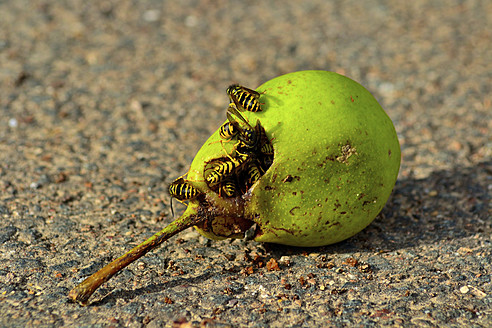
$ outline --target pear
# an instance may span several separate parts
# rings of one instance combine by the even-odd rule
[[[401,159],[399,142],[392,122],[373,96],[357,82],[333,72],[311,70],[291,73],[272,79],[256,89],[260,94],[261,111],[254,112],[244,111],[240,113],[251,126],[261,125],[274,150],[273,162],[257,181],[245,191],[233,197],[225,197],[209,186],[206,179],[207,166],[218,159],[232,156],[237,146],[235,142],[222,139],[218,130],[212,134],[195,156],[184,181],[195,189],[198,196],[189,200],[188,207],[182,215],[162,230],[85,280],[69,293],[69,298],[84,305],[95,290],[120,270],[178,232],[193,226],[203,235],[212,239],[243,238],[246,232],[259,242],[268,242],[295,246],[312,247],[332,244],[353,236],[371,223],[386,203],[396,182]]]
[[[204,181],[204,164],[233,150],[231,143],[224,145],[216,131],[199,151],[193,161],[187,178],[207,194],[208,203],[214,204],[215,219],[209,224],[199,224],[198,231],[209,238],[240,237],[244,229],[255,223],[254,240],[261,242],[268,242],[296,246],[320,246],[336,243],[352,236],[366,227],[377,215],[386,203],[395,184],[400,166],[400,149],[398,139],[392,122],[373,96],[362,86],[349,78],[328,71],[300,71],[274,78],[255,90],[261,93],[260,102],[264,103],[261,112],[242,112],[243,116],[253,125],[260,122],[272,144],[274,151],[273,163],[260,180],[243,195],[235,199],[223,198],[209,191]],[[188,209],[190,213],[197,210],[199,203],[191,200]]]

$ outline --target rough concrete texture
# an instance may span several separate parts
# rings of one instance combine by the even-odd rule
[[[492,188],[491,90],[492,64],[491,1],[292,1],[61,1],[21,0],[0,2],[0,326],[175,327],[492,327],[492,262],[490,193]],[[236,81],[252,88],[280,74],[305,69],[321,69],[339,72],[361,83],[375,95],[395,124],[402,147],[402,169],[392,197],[374,223],[351,239],[332,246],[304,249],[239,240],[211,241],[188,229],[121,272],[96,292],[87,308],[71,302],[65,296],[77,283],[172,221],[166,185],[185,172],[202,142],[225,120],[226,87]]]

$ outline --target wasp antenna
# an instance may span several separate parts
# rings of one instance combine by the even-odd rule
[[[174,219],[174,215],[173,204],[173,197],[171,197],[170,202],[170,207],[173,220]]]

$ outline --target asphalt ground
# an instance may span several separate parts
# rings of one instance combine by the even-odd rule
[[[20,1],[0,1],[0,327],[51,327],[68,326],[93,327],[396,327],[492,327],[492,226],[490,200],[492,185],[491,91],[492,63],[491,1],[231,1]],[[240,240],[210,241],[190,228],[121,272],[94,294],[91,305],[84,307],[69,301],[66,294],[81,280],[158,231],[172,220],[167,184],[185,172],[203,141],[225,121],[226,87],[235,81],[253,88],[277,75],[309,68],[336,71],[361,83],[376,97],[395,124],[402,150],[402,165],[394,192],[380,215],[367,229],[342,243],[318,248],[298,248]]]

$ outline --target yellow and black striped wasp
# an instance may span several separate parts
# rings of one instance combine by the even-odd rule
[[[238,141],[234,147],[233,152],[226,157],[217,160],[213,167],[212,172],[206,175],[206,180],[209,185],[216,185],[231,175],[238,174],[243,170],[247,171],[246,180],[250,180],[251,177],[256,178],[260,176],[260,172],[249,171],[251,165],[264,172],[270,166],[273,155],[273,148],[267,137],[264,129],[258,121],[254,127],[246,120],[233,104],[230,104],[226,113],[228,120],[223,126],[228,125],[230,129],[225,131],[232,131],[235,133],[221,133],[221,138],[229,140],[237,136]],[[257,162],[260,165],[252,164]]]
[[[265,155],[269,155],[273,156],[274,152],[273,147],[269,140],[267,138],[266,141],[262,143],[262,145],[260,149],[261,153]]]
[[[210,169],[205,173],[205,177],[206,181],[209,186],[214,186],[220,183],[233,175],[238,173],[245,165],[249,161],[250,156],[245,154],[238,153],[233,156],[229,156],[222,158],[214,160]]]
[[[228,87],[226,91],[232,103],[234,103],[237,108],[253,112],[257,112],[262,110],[260,104],[259,100],[260,94],[256,91],[237,84],[233,84]]]
[[[226,140],[230,140],[237,136],[241,132],[244,136],[244,138],[248,139],[248,134],[250,134],[249,130],[245,130],[240,127],[236,119],[232,118],[230,114],[227,114],[228,121],[223,124],[219,129],[219,135],[222,139]],[[227,113],[231,112],[238,115],[245,124],[252,130],[251,126],[244,119],[239,113],[235,105],[231,103],[228,108]]]
[[[236,183],[231,179],[226,179],[221,185],[221,187],[219,191],[219,195],[220,197],[222,192],[228,197],[232,197],[236,194],[237,186],[236,188]]]
[[[239,131],[234,126],[231,122],[226,122],[221,126],[219,130],[219,134],[222,139],[227,139],[225,140],[231,139],[236,136]]]
[[[273,163],[274,155],[274,151],[273,146],[270,140],[269,141],[265,134],[265,137],[262,141],[262,145],[260,149],[260,158],[259,162],[260,164],[260,168],[264,173]]]
[[[248,167],[247,174],[247,185],[248,189],[260,179],[261,175],[260,171],[258,167],[255,163],[253,163]]]
[[[226,113],[228,120],[230,124],[236,132],[235,135],[237,135],[239,141],[236,147],[236,151],[242,150],[250,154],[258,151],[258,149],[260,146],[260,140],[265,132],[258,120],[254,129],[248,122],[241,114],[234,105],[231,104],[228,108]],[[238,118],[246,127],[245,128],[241,127],[238,121],[234,117],[234,116]]]
[[[181,176],[170,184],[168,188],[169,193],[171,197],[176,199],[180,202],[183,203],[188,200],[195,199],[203,193],[191,184],[190,181],[186,180]],[[172,203],[172,198],[171,200],[171,211],[174,217],[174,213]]]
[[[235,146],[237,152],[251,155],[261,163],[261,168],[265,171],[270,167],[273,161],[274,150],[270,140],[269,140],[263,127],[258,120],[254,128],[249,124],[246,120],[234,106],[229,106],[227,113],[228,121],[235,127],[235,130],[240,131],[237,133],[239,141]],[[233,115],[242,121],[248,128],[241,128],[238,122],[234,119]]]
[[[262,110],[259,107],[258,97],[261,95],[255,91],[236,85],[232,85],[226,90],[232,101],[226,112],[227,118],[227,122],[222,125],[219,130],[220,139],[228,141],[237,140],[231,152],[225,150],[225,157],[216,158],[206,163],[204,169],[204,175],[206,183],[213,191],[218,193],[227,197],[232,197],[247,190],[260,179],[261,175],[265,173],[273,161],[273,147],[258,119],[255,126],[252,126],[242,114],[240,108],[255,111]],[[256,101],[258,108],[252,105],[253,100]]]

